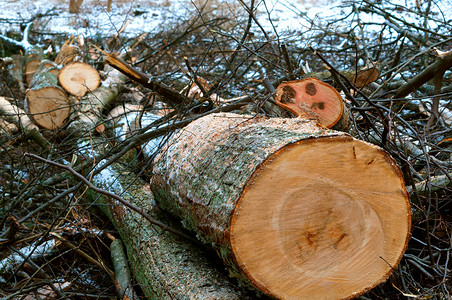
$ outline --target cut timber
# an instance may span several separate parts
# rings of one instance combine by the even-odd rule
[[[61,85],[64,89],[73,95],[80,97],[84,96],[86,92],[95,90],[100,84],[100,77],[98,71],[88,64],[80,62],[72,62],[63,67],[60,72],[58,77]]]
[[[57,129],[64,125],[70,113],[70,103],[64,91],[57,85],[58,81],[56,77],[52,73],[48,72],[43,67],[42,71],[34,75],[32,87],[28,91],[26,95],[25,108],[26,111],[35,122],[38,125],[44,128],[51,129]]]
[[[24,57],[21,55],[14,55],[12,64],[9,66],[9,70],[12,76],[16,81],[18,83],[19,87],[22,92],[25,92],[24,77]]]
[[[352,298],[367,291],[386,279],[397,266],[406,248],[410,232],[410,206],[401,173],[393,159],[378,147],[353,138],[344,133],[332,131],[300,118],[284,119],[271,119],[231,114],[211,114],[192,123],[174,135],[155,160],[151,188],[159,205],[179,217],[187,228],[196,232],[202,241],[213,246],[234,275],[250,283],[265,293],[280,299],[333,299]]]
[[[57,79],[59,74],[60,70],[59,66],[54,62],[49,60],[41,60],[38,66],[33,73],[33,77],[32,75],[31,80],[28,84],[29,87],[31,87],[42,80],[42,73],[51,72],[49,73],[53,74]],[[35,78],[34,74],[39,74]]]
[[[17,106],[13,104],[14,99],[9,99],[0,96],[0,113],[4,116],[6,120],[15,124],[22,130],[27,131],[33,130],[38,128],[31,120],[24,111]]]
[[[318,115],[321,124],[328,128],[334,128],[341,129],[349,127],[349,117],[347,111],[344,106],[342,99],[338,92],[331,86],[315,78],[309,78],[295,81],[284,82],[278,86],[275,100],[278,105],[292,112],[297,116],[306,117],[311,117],[312,112]]]
[[[370,83],[374,82],[378,79],[380,75],[380,71],[379,70],[376,66],[372,66],[372,67],[361,69],[356,75],[355,74],[351,80],[351,81],[357,88],[361,88],[365,86]]]

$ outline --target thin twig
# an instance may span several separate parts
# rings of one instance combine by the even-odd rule
[[[67,165],[60,164],[50,160],[48,160],[37,155],[29,153],[25,153],[24,155],[41,161],[54,166],[67,170],[79,179],[91,189],[96,192],[105,195],[118,201],[125,206],[141,215],[146,219],[152,224],[158,226],[164,230],[171,232],[186,239],[196,243],[200,245],[200,242],[196,240],[182,232],[178,231],[163,223],[154,219],[146,212],[142,209],[127,201],[115,194],[100,188],[97,188],[82,175]]]

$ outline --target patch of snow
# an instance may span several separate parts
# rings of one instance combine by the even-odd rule
[[[30,259],[41,257],[47,255],[52,251],[56,244],[56,241],[52,239],[45,242],[38,246],[34,243],[19,250],[25,257],[30,257]],[[0,261],[0,274],[3,274],[13,270],[14,267],[24,262],[24,258],[17,253],[12,253],[12,254]]]

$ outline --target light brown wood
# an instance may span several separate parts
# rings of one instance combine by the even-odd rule
[[[80,97],[84,96],[88,91],[92,91],[96,89],[100,84],[100,77],[98,71],[88,64],[80,62],[72,62],[63,67],[60,72],[58,77],[61,85],[65,90],[74,95]]]
[[[57,129],[64,125],[70,113],[70,103],[64,91],[57,85],[58,81],[56,77],[44,67],[40,68],[40,72],[38,72],[34,75],[32,87],[28,91],[26,95],[25,108],[26,111],[35,122],[38,125],[44,128],[51,129]]]
[[[379,69],[375,66],[374,66],[360,70],[352,79],[351,82],[358,88],[364,87],[366,85],[375,81],[379,78],[380,74],[380,73]]]
[[[37,56],[33,56],[28,59],[27,60],[25,68],[25,84],[26,82],[27,86],[31,86],[32,80],[33,77],[41,62],[41,58],[40,60]]]
[[[342,99],[338,92],[331,86],[315,78],[309,78],[300,80],[285,82],[279,85],[277,89],[275,100],[278,105],[292,112],[297,116],[308,118],[313,118],[312,112],[316,114],[320,120],[320,124],[328,128],[331,128],[339,122],[344,114],[345,111]]]

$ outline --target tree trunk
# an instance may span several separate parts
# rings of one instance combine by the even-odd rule
[[[83,2],[83,0],[70,0],[69,11],[71,13],[78,13]]]
[[[328,130],[302,119],[271,119],[231,114],[213,114],[192,123],[177,133],[156,158],[151,186],[159,205],[181,218],[185,227],[196,232],[202,241],[212,245],[234,275],[248,282],[269,295],[283,299],[330,299],[351,298],[367,291],[386,279],[397,266],[406,248],[410,230],[410,208],[401,173],[392,158],[378,147],[355,139],[344,133]]]
[[[135,278],[139,283],[147,299],[246,299],[250,298],[245,292],[229,281],[229,277],[209,260],[209,254],[203,249],[173,234],[151,224],[142,216],[136,212],[130,211],[118,202],[104,196],[90,193],[92,198],[113,223],[125,244],[131,268]],[[152,209],[154,200],[153,195],[148,186],[134,174],[124,169],[118,164],[114,164],[93,178],[93,184],[116,194],[151,213],[152,217],[167,224],[168,220],[159,212]]]

